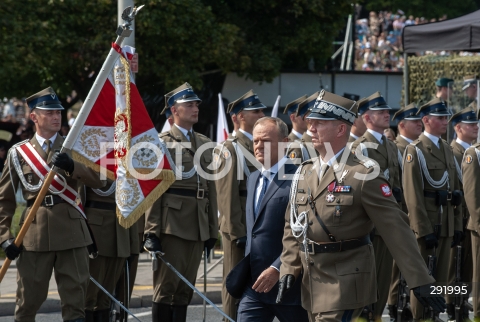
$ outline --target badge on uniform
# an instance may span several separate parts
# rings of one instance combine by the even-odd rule
[[[364,166],[368,169],[375,166],[375,162],[371,160],[368,160],[364,162]]]
[[[407,154],[406,159],[406,161],[410,163],[411,162],[413,161],[413,157],[412,154]]]
[[[392,192],[388,184],[381,184],[380,187],[382,193],[384,197],[388,197],[392,196]]]
[[[334,197],[333,192],[336,188],[336,182],[334,181],[328,185],[328,194],[326,196],[326,201],[329,203],[331,203],[335,201],[335,195]]]
[[[336,186],[334,190],[334,192],[341,193],[346,192],[350,192],[351,190],[351,186]]]
[[[473,159],[471,155],[465,155],[465,162],[468,164],[472,163]]]
[[[214,158],[214,162],[218,163],[216,162],[219,162],[220,158],[219,155],[216,154],[214,154],[213,160]]]
[[[292,160],[296,158],[296,152],[293,151],[289,153],[289,158]]]
[[[222,152],[224,153],[222,154],[225,160],[226,159],[227,159],[231,157],[231,155],[229,151],[227,150]]]

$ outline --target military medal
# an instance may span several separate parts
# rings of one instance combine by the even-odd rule
[[[336,182],[335,181],[328,185],[328,194],[326,196],[326,201],[329,203],[331,203],[335,201],[335,197],[332,192],[335,190],[336,186]]]
[[[336,186],[333,192],[337,192],[341,193],[346,192],[350,192],[351,190],[351,186]]]

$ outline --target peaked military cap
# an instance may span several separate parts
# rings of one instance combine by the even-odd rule
[[[361,114],[360,115],[364,113],[368,110],[391,110],[391,107],[388,106],[385,100],[381,95],[379,91],[378,91],[368,97],[363,99],[358,102],[358,114]]]
[[[449,78],[439,78],[435,83],[436,86],[441,87],[448,87],[453,85],[454,80]]]
[[[468,76],[464,76],[463,83],[463,85],[462,90],[466,90],[470,85],[475,84],[476,84],[479,79],[478,78],[476,75],[466,75]]]
[[[470,108],[465,108],[452,116],[449,121],[453,126],[454,126],[459,123],[478,123],[478,117],[476,111],[475,111]]]
[[[420,120],[422,116],[418,115],[417,116],[418,109],[415,104],[414,102],[399,110],[393,115],[392,120],[393,120],[397,119],[399,122],[403,120]]]
[[[417,114],[421,117],[428,115],[437,116],[450,116],[451,114],[448,110],[445,104],[441,98],[435,98],[419,108]]]
[[[300,116],[305,119],[306,114],[312,109],[318,96],[320,93],[320,91],[318,91],[308,97],[303,101],[299,104],[296,112],[296,116]]]
[[[357,116],[357,104],[356,102],[341,96],[322,90],[316,99],[314,106],[311,111],[311,112],[307,117],[307,119],[332,120],[339,120],[347,123],[352,126]]]
[[[166,114],[168,109],[169,111],[172,106],[173,107],[175,103],[182,103],[194,101],[201,103],[201,100],[193,90],[192,86],[187,82],[182,85],[169,93],[165,94],[165,107],[160,114]],[[171,116],[171,111],[170,114]]]
[[[26,101],[31,111],[36,108],[43,110],[64,110],[64,109],[54,90],[50,87],[49,87],[27,98]]]
[[[252,89],[246,93],[236,100],[228,104],[228,108],[227,112],[231,115],[237,114],[243,110],[247,111],[252,110],[265,109],[266,107],[260,100],[257,94],[254,93]]]
[[[283,112],[283,114],[288,114],[289,115],[293,113],[296,113],[298,107],[300,103],[307,99],[307,95],[304,95],[287,104]]]

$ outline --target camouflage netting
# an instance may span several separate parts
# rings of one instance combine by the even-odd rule
[[[419,57],[414,56],[408,57],[409,81],[409,98],[410,102],[416,102],[419,106],[435,97],[436,90],[435,81],[441,77],[446,77],[454,80],[454,92],[458,100],[463,100],[462,90],[463,76],[473,74],[480,75],[480,56],[473,56],[461,57],[457,55],[449,56],[440,56],[428,55]],[[465,102],[452,102],[452,105],[465,106]],[[404,102],[403,87],[401,106],[405,106]]]

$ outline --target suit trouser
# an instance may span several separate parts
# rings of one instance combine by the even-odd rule
[[[374,317],[381,317],[386,305],[387,301],[391,277],[392,271],[393,260],[392,256],[385,243],[382,237],[378,235],[376,235],[372,243],[374,248],[375,258],[376,271],[377,283],[378,295],[378,299],[374,306]]]
[[[393,263],[389,292],[388,297],[388,305],[395,305],[395,307],[398,303],[398,290],[400,274],[400,271],[394,260]]]
[[[244,295],[241,300],[239,305],[237,322],[264,322],[273,321],[275,317],[281,322],[308,322],[308,312],[300,305],[269,304],[249,297]]]
[[[244,256],[244,252],[245,250],[236,246],[235,242],[232,241],[229,235],[222,232],[222,241],[224,253],[223,266],[223,272],[222,295],[222,304],[224,312],[230,317],[234,320],[236,320],[237,308],[236,304],[237,300],[228,293],[226,289],[226,278],[228,274],[235,266]]]
[[[47,299],[49,284],[53,270],[61,301],[63,320],[72,320],[84,317],[85,301],[87,287],[89,280],[89,259],[86,247],[80,247],[66,250],[45,252],[23,251],[17,261],[17,298],[15,312],[15,320],[20,322],[29,321],[35,321],[36,313],[42,304]]]
[[[434,285],[448,285],[448,275],[452,237],[440,237],[438,241],[439,244],[436,250],[437,261],[435,278],[436,282]],[[424,312],[424,308],[418,301],[412,291],[410,296],[411,302],[412,313],[414,319],[422,319]],[[433,249],[426,249],[425,242],[423,238],[417,239],[421,255],[424,259],[426,264],[428,264],[428,255],[433,255]]]
[[[90,268],[90,275],[112,295],[118,280],[122,273],[126,258],[113,257],[99,256],[94,259],[90,259],[89,270]],[[90,282],[87,289],[85,308],[86,310],[97,311],[110,309],[111,299],[92,282]]]
[[[468,290],[470,295],[471,290],[472,274],[473,265],[472,252],[472,240],[471,235],[468,230],[465,230],[465,239],[461,242],[462,250],[462,269],[461,273],[463,282],[468,283]],[[456,255],[457,247],[451,248],[449,270],[449,279],[450,285],[454,285],[455,281],[456,270],[455,269]],[[455,298],[454,296],[450,296],[446,298],[446,303],[454,303]]]
[[[334,311],[319,313],[313,313],[309,312],[309,322],[346,322],[355,321],[359,318],[362,311],[363,311],[363,306],[362,308]]]
[[[160,239],[163,251],[166,254],[162,257],[167,261],[181,274],[191,283],[195,286],[196,277],[202,256],[204,241],[191,241],[183,239],[173,235],[165,234],[161,234]],[[153,272],[153,302],[178,306],[184,306],[189,304],[193,295],[193,290],[185,283],[168,267],[159,259],[158,269]]]
[[[472,252],[473,266],[472,290],[473,304],[473,313],[476,318],[480,318],[480,237],[479,233],[475,231],[471,231]]]

